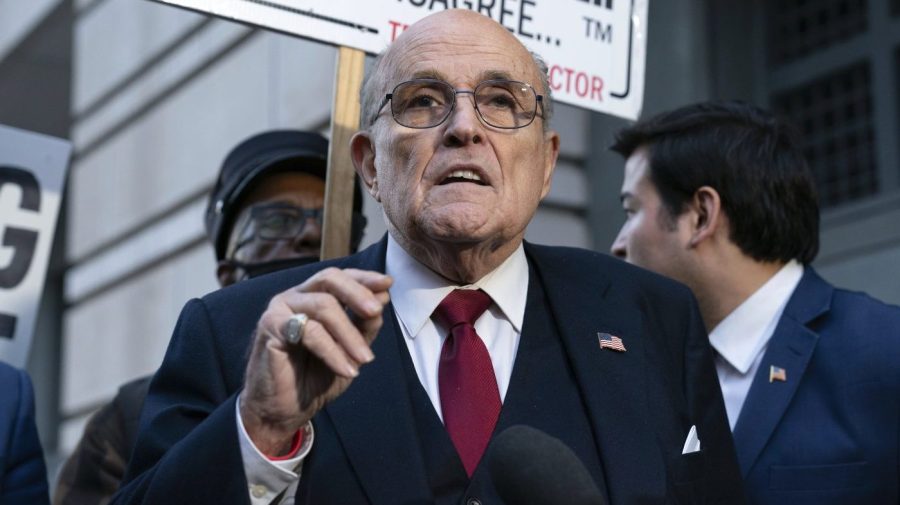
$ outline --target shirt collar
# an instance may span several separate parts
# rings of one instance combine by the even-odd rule
[[[461,286],[450,282],[413,258],[388,233],[388,241],[386,257],[386,273],[395,280],[389,291],[394,309],[410,337],[414,338],[425,325],[440,302],[454,289],[481,289],[489,295],[494,303],[513,326],[517,332],[521,332],[527,296],[529,275],[528,265],[522,244],[501,265],[471,285]]]
[[[742,374],[746,374],[759,354],[766,346],[789,299],[802,277],[803,267],[795,260],[791,260],[754,293],[742,303],[714,328],[709,335],[711,344],[721,357]]]

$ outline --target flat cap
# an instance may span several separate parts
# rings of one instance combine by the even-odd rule
[[[318,133],[293,130],[277,130],[257,134],[243,141],[228,154],[222,164],[217,181],[210,195],[205,216],[205,225],[208,237],[214,248],[217,260],[221,260],[225,257],[229,229],[236,210],[236,204],[261,176],[280,171],[301,171],[325,179],[327,166],[328,140]]]

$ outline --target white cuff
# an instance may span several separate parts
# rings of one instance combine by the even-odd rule
[[[302,462],[310,451],[314,440],[314,431],[310,421],[302,429],[304,433],[302,444],[296,456],[290,459],[275,461],[271,460],[254,445],[247,432],[240,414],[240,397],[236,402],[236,416],[240,448],[247,482],[251,505],[270,505],[278,496],[290,497],[286,502],[283,498],[280,503],[292,503],[294,494],[302,472]]]

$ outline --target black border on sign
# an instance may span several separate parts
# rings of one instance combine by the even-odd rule
[[[635,0],[631,0],[631,5],[628,18],[629,20],[629,37],[627,61],[626,84],[626,90],[622,93],[617,93],[611,92],[610,96],[621,99],[627,97],[630,93],[630,82],[631,76],[632,56],[633,34],[634,25],[632,20],[634,13]]]
[[[370,33],[375,34],[379,33],[378,29],[348,21],[319,14],[309,11],[305,11],[264,0],[242,0],[242,1],[256,4],[271,8],[276,9],[295,14],[309,17],[356,29],[363,30]]]
[[[178,3],[171,3],[175,0],[146,0],[170,7],[200,14],[209,18],[222,19],[256,30],[264,30],[268,32],[283,34],[292,37],[317,43],[336,48],[341,46],[338,44],[287,30],[263,25],[231,17],[221,14],[211,12],[203,9],[185,5]],[[330,18],[313,13],[298,11],[301,14],[319,18],[331,20],[337,24],[345,23],[348,26],[356,27],[365,30],[372,30],[376,34],[380,32],[377,29],[368,27],[361,27],[351,22]],[[373,53],[365,51],[367,55],[377,56],[378,53]],[[362,50],[364,49],[354,46],[346,46]],[[277,6],[289,9],[291,8],[281,6]]]

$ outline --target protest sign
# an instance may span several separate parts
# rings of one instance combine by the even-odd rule
[[[561,102],[630,119],[636,119],[640,113],[643,95],[648,0],[368,0],[364,1],[298,0],[156,0],[166,3],[339,46],[351,47],[373,54],[383,51],[406,27],[429,14],[450,8],[465,8],[484,14],[504,26],[531,50],[541,55],[548,64],[551,89],[555,99]]]
[[[350,211],[346,203],[352,193],[353,173],[346,144],[358,120],[357,92],[363,69],[362,53],[379,54],[411,24],[437,11],[455,8],[468,9],[490,17],[509,30],[530,50],[542,56],[548,67],[549,84],[554,99],[560,102],[629,119],[636,119],[640,114],[643,99],[647,9],[649,0],[369,0],[363,1],[335,0],[153,0],[247,24],[339,46],[332,121],[321,258],[326,259],[347,254],[350,230]]]
[[[0,359],[19,367],[25,366],[33,335],[58,216],[71,147],[67,141],[0,125]]]

